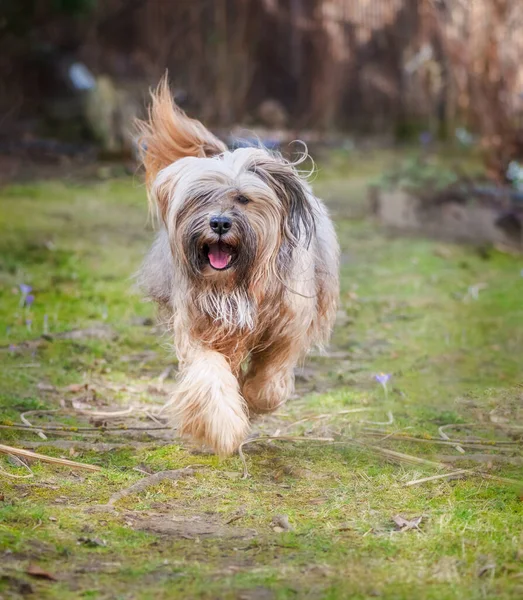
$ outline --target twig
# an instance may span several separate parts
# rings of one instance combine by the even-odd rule
[[[132,405],[126,409],[117,411],[103,411],[89,410],[77,408],[73,407],[74,412],[87,416],[99,418],[118,418],[131,415],[136,410]]]
[[[451,441],[451,440],[448,435],[444,432],[444,429],[452,426],[455,424],[450,424],[439,427],[438,431],[440,435],[441,438],[446,441]],[[463,454],[465,454],[465,450],[458,444],[455,444],[453,447],[459,452]]]
[[[369,445],[357,442],[354,443],[363,448],[372,450],[390,458],[405,462],[408,462],[412,464],[423,464],[437,468],[446,468],[446,465],[440,462],[437,462],[422,458],[416,456],[395,451],[377,446]]]
[[[91,442],[83,440],[63,440],[50,440],[45,442],[20,440],[18,443],[23,447],[29,449],[36,449],[44,447],[50,447],[63,450],[68,450],[72,448],[80,450],[98,452],[102,453],[111,451],[116,449],[127,448],[131,448],[135,449],[142,448],[157,448],[168,444],[170,442],[162,441],[140,442],[136,441],[122,442]]]
[[[116,431],[120,432],[133,431],[145,431],[143,432],[174,429],[170,426],[150,427],[131,427],[123,425],[115,427],[108,427],[104,426],[96,427],[55,426],[44,426],[36,427],[24,425],[12,425],[0,424],[0,429],[7,429],[28,431],[27,430],[37,431],[41,430],[49,432],[67,432],[71,433],[84,432],[99,432]]]
[[[52,457],[27,450],[20,449],[0,444],[0,453],[11,454],[18,456],[22,456],[28,458],[36,459],[45,462],[67,466],[75,468],[81,468],[92,471],[101,471],[101,467],[97,466],[59,458]]]
[[[52,409],[54,410],[46,411],[35,410],[33,411],[25,411],[27,412],[20,414],[20,418],[23,424],[28,425],[26,426],[34,427],[30,421],[26,418],[26,415],[35,414],[45,412],[54,412],[58,409]],[[40,430],[36,430],[38,431],[35,431],[40,438],[44,440],[47,440],[47,436]]]
[[[406,487],[415,485],[423,483],[430,481],[441,479],[445,479],[450,478],[457,475],[469,473],[474,472],[469,469],[460,469],[462,470],[453,471],[448,473],[440,474],[429,477],[422,478],[410,481],[405,484]]]
[[[388,421],[384,422],[367,421],[365,420],[361,421],[362,423],[378,425],[392,425],[394,422],[394,418],[392,412],[388,411],[388,413],[387,411]]]
[[[117,492],[110,497],[107,503],[107,507],[113,507],[116,502],[129,495],[141,492],[147,488],[156,485],[165,479],[175,481],[195,473],[195,469],[192,467],[186,467],[181,469],[161,471],[152,475],[145,477],[129,487]]]

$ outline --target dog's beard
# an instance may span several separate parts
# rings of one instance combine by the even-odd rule
[[[181,220],[182,227],[181,244],[185,268],[191,284],[195,307],[199,312],[208,316],[212,322],[227,330],[243,329],[254,330],[256,322],[256,309],[253,301],[249,296],[248,290],[255,268],[258,246],[256,234],[245,215],[233,210],[229,212],[233,222],[230,232],[220,236],[209,230],[209,212]]]
[[[196,297],[196,305],[199,311],[209,316],[214,323],[218,323],[223,328],[227,330],[243,329],[253,331],[256,325],[256,311],[251,300],[243,286],[232,290],[227,294],[221,289],[212,286],[199,292]]]
[[[222,287],[229,288],[240,286],[247,287],[256,259],[258,246],[255,232],[250,225],[246,216],[231,210],[233,225],[231,231],[222,236],[212,233],[209,229],[209,217],[208,213],[199,215],[193,219],[187,219],[184,225],[185,231],[182,236],[181,243],[189,276],[194,280],[200,281],[204,278],[212,278],[215,283],[222,282]]]

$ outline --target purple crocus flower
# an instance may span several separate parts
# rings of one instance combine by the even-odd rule
[[[19,288],[21,292],[23,295],[27,295],[32,291],[32,287],[29,285],[23,283],[19,285]]]
[[[30,294],[25,297],[25,306],[30,307],[33,303],[35,298],[34,295]]]
[[[377,382],[384,386],[387,384],[391,377],[391,374],[379,373],[381,374],[376,375],[375,378]]]

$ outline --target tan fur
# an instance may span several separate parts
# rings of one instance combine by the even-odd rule
[[[338,247],[332,223],[322,202],[316,198],[293,164],[261,148],[245,148],[229,152],[201,123],[189,119],[174,106],[165,79],[154,94],[149,123],[141,127],[146,133],[145,163],[149,197],[163,216],[157,238],[141,270],[142,284],[149,296],[156,300],[168,320],[180,366],[177,390],[165,410],[173,419],[180,433],[206,443],[223,456],[232,453],[246,437],[250,419],[254,415],[273,411],[285,402],[294,390],[294,366],[314,344],[322,346],[328,341],[336,312],[338,293]],[[205,249],[218,240],[226,241],[234,253],[230,269],[216,271],[206,263]],[[210,217],[224,214],[232,219],[232,230],[219,239],[209,228]]]
[[[211,156],[226,151],[227,147],[198,121],[188,117],[173,101],[169,86],[167,73],[160,82],[155,91],[151,93],[152,100],[147,121],[138,121],[137,125],[140,132],[140,143],[143,148],[143,162],[149,187],[160,170],[181,158],[189,156],[200,157]],[[163,216],[167,206],[166,202],[162,201],[159,208]]]

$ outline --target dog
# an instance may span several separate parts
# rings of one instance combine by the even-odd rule
[[[328,342],[337,310],[339,249],[333,225],[324,204],[314,194],[294,163],[259,146],[230,150],[200,122],[190,118],[173,102],[166,76],[153,93],[148,118],[139,123],[149,205],[159,225],[156,237],[138,275],[145,293],[156,302],[171,331],[180,369],[176,389],[165,409],[181,435],[208,445],[223,457],[235,452],[249,433],[251,421],[258,415],[275,411],[292,395],[294,387],[294,367],[314,345],[321,346]]]

